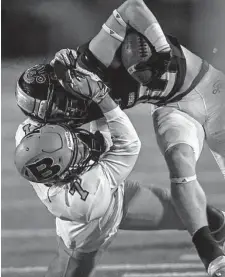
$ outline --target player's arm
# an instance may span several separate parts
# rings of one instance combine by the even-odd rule
[[[80,184],[76,183],[76,190],[76,194],[72,195],[68,194],[68,203],[70,218],[77,221],[86,222],[102,217],[106,213],[111,201],[111,190],[116,187],[124,181],[131,171],[137,159],[140,149],[140,141],[136,132],[132,124],[126,115],[111,98],[108,94],[99,104],[108,125],[112,140],[112,146],[104,155],[104,156],[94,168],[83,174]],[[81,193],[77,193],[78,189]]]
[[[106,120],[111,136],[113,145],[110,150],[110,151],[105,154],[102,160],[105,164],[107,168],[107,171],[112,171],[109,174],[117,184],[123,181],[128,175],[132,169],[136,161],[138,155],[140,151],[141,144],[138,136],[131,122],[127,116],[114,101],[110,96],[108,87],[95,75],[91,73],[86,72],[86,75],[75,76],[74,81],[74,86],[76,86],[76,93],[81,97],[88,98],[97,103],[103,114]]]
[[[154,15],[149,9],[146,5],[143,0],[127,0],[116,10],[113,13],[102,27],[101,31],[90,41],[89,48],[94,55],[106,66],[110,66],[114,58],[115,54],[117,50],[120,46],[124,39],[126,34],[127,28],[132,27],[146,37],[154,47],[157,53],[169,52],[171,50],[169,45],[163,32],[157,20]]]
[[[100,132],[101,136],[102,134],[104,138],[106,151],[108,151],[112,145],[112,141],[110,131],[106,120],[105,117],[103,117],[101,118],[90,122],[90,132],[94,133],[99,132]]]
[[[95,168],[96,172],[95,176],[99,176],[97,184],[91,183],[91,188],[95,187],[95,192],[90,194],[92,202],[86,212],[86,220],[90,221],[101,217],[106,213],[111,201],[111,190],[115,188],[125,180],[132,170],[135,164],[140,151],[141,144],[137,134],[131,122],[125,113],[114,102],[108,94],[99,105],[105,117],[112,139],[112,146],[104,155],[100,162]],[[87,191],[89,190],[88,186],[90,183],[86,182],[83,186]],[[92,173],[87,171],[86,177]]]
[[[107,111],[102,110],[107,121],[111,135],[113,145],[108,152],[107,151],[101,160],[104,170],[107,175],[108,179],[113,187],[115,187],[124,181],[130,173],[134,166],[136,162],[138,155],[140,151],[141,144],[138,136],[131,122],[125,113],[117,106],[112,110],[107,112]],[[113,101],[109,96],[107,101]],[[104,105],[103,101],[100,105]]]

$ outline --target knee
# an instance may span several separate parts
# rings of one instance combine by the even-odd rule
[[[195,155],[193,149],[190,145],[186,144],[178,144],[168,149],[165,154],[165,158],[170,172],[171,177],[183,177],[195,175],[195,171],[196,163]]]

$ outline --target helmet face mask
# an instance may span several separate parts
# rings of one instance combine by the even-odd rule
[[[17,83],[16,92],[16,96],[17,104],[26,115],[32,118],[37,121],[45,123],[72,122],[78,127],[84,123],[87,116],[87,103],[83,100],[78,99],[68,93],[60,84],[54,74],[53,68],[48,64],[44,65],[37,65],[25,71],[19,79]]]
[[[82,125],[87,117],[87,103],[85,103],[85,101],[78,99],[72,96],[61,87],[62,88],[56,88],[54,92],[53,98],[51,104],[51,108],[50,106],[48,110],[49,112],[47,115],[46,121],[50,123],[70,122],[69,121],[73,122],[78,126]]]
[[[102,134],[98,131],[94,134],[84,129],[79,128],[71,132],[73,138],[75,150],[74,151],[75,154],[68,170],[60,178],[62,182],[66,182],[72,178],[81,174],[91,169],[95,165],[96,165],[99,160],[100,156],[104,153],[105,147],[104,138]],[[67,126],[63,126],[67,129],[71,129]]]

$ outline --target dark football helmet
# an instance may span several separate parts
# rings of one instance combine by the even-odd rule
[[[26,115],[39,122],[48,123],[70,122],[77,126],[84,124],[88,114],[87,111],[88,102],[81,99],[78,99],[74,96],[68,93],[60,84],[54,72],[53,67],[49,64],[38,64],[26,70],[20,77],[17,83],[16,90],[16,96],[17,104]]]
[[[101,154],[105,152],[105,143],[103,135],[98,131],[94,134],[84,129],[78,128],[72,130],[68,125],[57,125],[48,124],[36,129],[21,140],[15,151],[15,157],[14,161],[17,169],[22,177],[30,181],[41,183],[58,183],[70,182],[81,174],[92,168],[98,161]]]

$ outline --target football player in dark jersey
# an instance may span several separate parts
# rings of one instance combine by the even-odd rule
[[[224,117],[225,107],[225,75],[179,44],[177,40],[164,34],[156,18],[142,0],[128,0],[123,3],[108,19],[98,34],[92,39],[83,55],[79,56],[73,66],[88,68],[101,76],[107,76],[107,70],[112,67],[117,54],[130,28],[134,29],[147,39],[150,45],[152,52],[147,60],[141,60],[140,49],[144,52],[144,47],[133,47],[135,38],[130,38],[130,47],[127,43],[127,54],[123,51],[122,56],[123,63],[130,75],[145,87],[144,94],[145,101],[156,105],[153,115],[155,130],[159,146],[165,158],[170,172],[171,188],[174,203],[192,238],[198,252],[210,276],[215,276],[219,273],[225,276],[225,255],[211,235],[208,226],[206,214],[206,196],[196,177],[196,163],[200,155],[205,138],[224,175],[225,169],[225,121]],[[68,66],[67,61],[60,61],[61,57],[56,55],[54,66],[58,77],[64,87],[72,93],[74,89],[69,81],[77,77],[56,67],[61,62]],[[137,40],[141,41],[141,36],[137,36]],[[102,79],[107,82],[107,77]],[[91,69],[94,64],[95,69]]]
[[[156,104],[153,116],[157,140],[161,150],[167,162],[171,178],[171,189],[175,205],[179,214],[190,233],[193,237],[193,241],[209,275],[214,276],[218,273],[224,274],[224,254],[210,234],[205,211],[206,205],[205,195],[197,180],[195,166],[201,152],[204,139],[206,139],[223,173],[224,173],[224,135],[225,123],[223,114],[224,110],[224,89],[225,78],[223,74],[179,44],[177,40],[164,34],[154,15],[141,0],[128,0],[116,10],[112,14],[102,28],[98,35],[92,39],[90,43],[80,48],[77,52],[67,49],[58,52],[51,64],[54,68],[58,79],[66,91],[76,96],[76,89],[73,85],[73,78],[79,78],[79,74],[88,69],[100,76],[103,81],[111,84],[111,92],[122,108],[129,108],[139,102]],[[145,55],[144,50],[146,44],[143,36],[149,43],[152,55]],[[123,65],[116,65],[116,59],[120,54],[122,50]],[[125,37],[130,38],[127,42],[128,53],[121,46]],[[102,117],[97,108],[93,108],[93,117]],[[132,29],[138,31],[140,35],[133,36]],[[113,87],[120,87],[122,90],[114,90]],[[135,43],[138,47],[134,48]],[[129,74],[124,70],[126,68]]]

